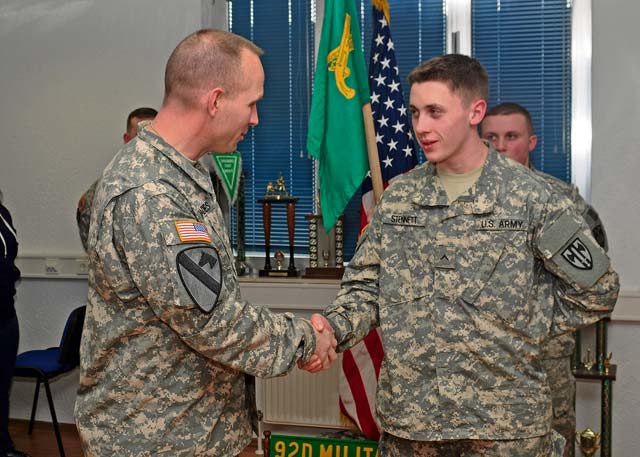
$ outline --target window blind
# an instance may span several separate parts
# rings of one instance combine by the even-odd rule
[[[571,182],[571,8],[568,0],[473,0],[472,5],[472,43],[473,55],[480,60],[489,73],[491,92],[489,107],[504,102],[516,102],[527,108],[531,112],[538,143],[531,157],[535,167],[568,182]]]
[[[264,253],[264,236],[261,204],[256,201],[265,195],[267,184],[271,181],[275,186],[278,176],[283,175],[289,194],[299,199],[296,205],[295,232],[296,253],[306,253],[308,248],[308,224],[303,214],[313,213],[313,180],[314,166],[306,151],[307,129],[313,67],[315,3],[295,0],[235,0],[228,3],[228,18],[230,31],[245,37],[266,51],[262,59],[265,72],[264,98],[258,105],[259,123],[238,147],[243,159],[243,170],[245,174],[246,210],[246,250]],[[286,207],[282,205],[272,205],[272,218],[270,244],[273,251],[281,248],[287,252],[289,244],[286,217]],[[235,245],[235,217],[232,216],[232,236]]]

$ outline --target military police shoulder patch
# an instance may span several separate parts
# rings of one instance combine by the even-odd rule
[[[212,247],[208,246],[204,247],[200,246],[196,246],[180,251],[176,257],[176,265],[183,285],[186,291],[194,302],[203,312],[208,313],[214,309],[218,301],[222,287],[222,278],[219,253]]]

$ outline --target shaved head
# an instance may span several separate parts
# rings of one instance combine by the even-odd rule
[[[204,29],[191,34],[178,44],[168,60],[165,73],[165,92],[163,106],[172,101],[177,101],[185,106],[190,107],[195,105],[199,97],[213,88],[220,87],[228,94],[232,94],[242,80],[241,57],[243,49],[260,57],[263,53],[262,49],[242,37],[225,31],[209,29]]]

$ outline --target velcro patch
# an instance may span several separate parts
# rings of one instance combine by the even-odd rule
[[[580,226],[570,215],[563,215],[542,236],[539,243],[539,248],[547,259],[551,259],[569,278],[582,287],[591,287],[609,269],[609,259],[596,242],[582,231]]]
[[[195,246],[183,250],[178,253],[176,257],[176,264],[180,278],[185,289],[193,301],[203,312],[208,313],[214,309],[218,301],[222,287],[222,279],[219,253],[212,247]]]
[[[500,231],[525,231],[528,229],[528,225],[525,220],[516,218],[484,218],[476,220],[475,230]]]
[[[181,221],[175,221],[175,225],[179,238],[181,242],[211,242],[211,238],[204,224],[193,220],[183,220]]]

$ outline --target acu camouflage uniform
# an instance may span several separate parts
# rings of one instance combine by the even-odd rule
[[[98,181],[96,180],[91,185],[87,191],[83,194],[78,202],[76,214],[76,219],[80,237],[85,252],[88,252],[88,239],[91,215],[91,210],[93,203],[94,196]]]
[[[572,331],[549,339],[544,345],[540,356],[547,375],[549,385],[553,387],[551,391],[553,408],[553,428],[564,437],[567,443],[565,454],[568,456],[575,437],[576,420],[574,407],[575,387],[575,381],[572,371],[572,357],[575,350],[575,335]],[[590,229],[594,238],[603,249],[607,250],[607,244],[606,233],[597,213],[580,195],[576,187],[532,167],[532,171],[546,182],[556,192],[570,199],[574,204],[578,213],[582,215]]]
[[[157,136],[144,128],[115,157],[102,176],[96,193],[89,240],[90,271],[89,278],[89,301],[81,348],[80,386],[75,407],[75,417],[86,456],[235,456],[245,448],[251,437],[250,419],[245,401],[245,372],[257,376],[275,376],[288,372],[299,358],[307,362],[315,348],[315,336],[309,323],[290,314],[275,314],[265,308],[256,308],[241,300],[232,253],[209,176],[199,164],[192,163]],[[195,238],[210,237],[210,241],[182,241],[175,221],[195,223]]]
[[[509,440],[538,437],[551,433],[551,394],[540,360],[540,349],[546,336],[592,323],[611,313],[618,293],[618,278],[603,250],[597,246],[570,201],[558,195],[525,168],[491,150],[476,185],[450,203],[433,164],[427,163],[396,179],[385,192],[346,272],[336,302],[324,311],[335,329],[340,351],[358,343],[373,327],[380,327],[385,354],[378,381],[376,412],[382,430],[399,438],[427,442],[450,440]],[[591,253],[591,269],[581,270],[574,255],[584,247]],[[554,275],[553,284],[541,277],[545,269]],[[531,456],[550,454],[548,447]]]

